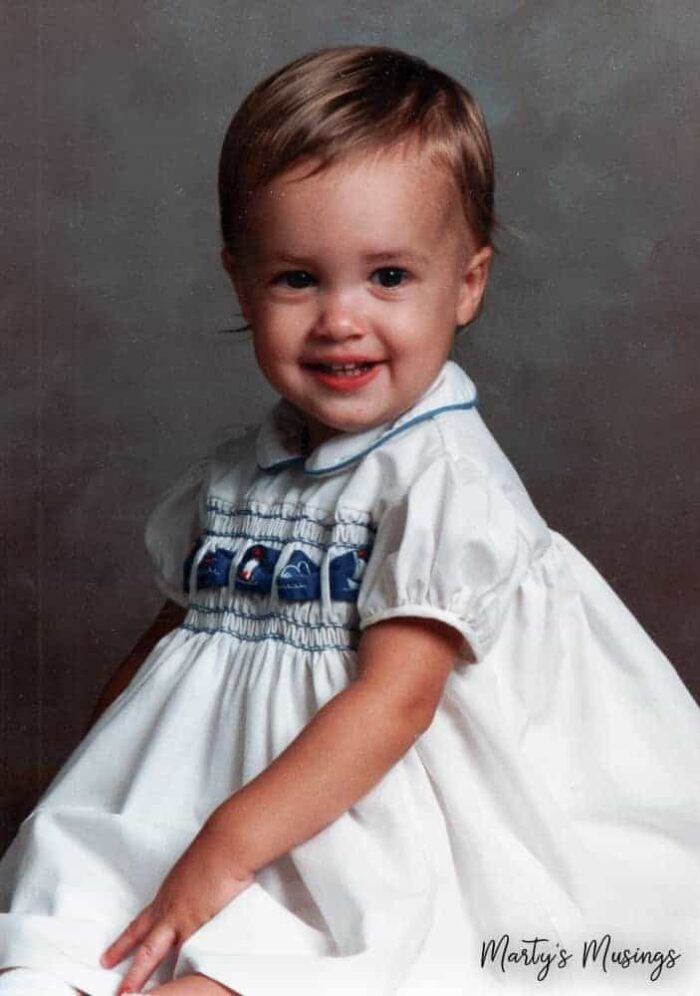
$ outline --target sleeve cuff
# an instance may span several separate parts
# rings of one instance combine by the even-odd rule
[[[411,617],[437,620],[457,630],[461,635],[463,640],[459,655],[462,660],[468,663],[479,663],[485,655],[487,647],[483,638],[479,636],[475,627],[453,612],[429,605],[406,603],[374,612],[362,618],[359,625],[361,631],[376,623],[390,619]]]

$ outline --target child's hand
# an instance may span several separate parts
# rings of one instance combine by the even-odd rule
[[[254,876],[233,872],[228,861],[223,859],[221,848],[216,846],[216,838],[209,836],[206,825],[167,875],[153,901],[145,907],[99,959],[103,967],[110,968],[122,961],[136,946],[140,946],[117,994],[138,992],[172,948],[178,950],[190,936],[254,881]]]

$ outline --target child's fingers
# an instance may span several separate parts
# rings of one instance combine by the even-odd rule
[[[101,965],[106,968],[111,968],[123,960],[132,949],[146,936],[153,925],[154,918],[148,907],[136,917],[104,952],[100,959]]]
[[[127,973],[119,987],[117,995],[140,992],[156,968],[169,952],[176,941],[176,931],[166,924],[162,923],[155,927],[142,942]]]

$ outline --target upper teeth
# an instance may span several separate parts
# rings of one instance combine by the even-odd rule
[[[349,364],[321,364],[325,367],[335,372],[351,372],[366,364],[356,363],[351,363]]]

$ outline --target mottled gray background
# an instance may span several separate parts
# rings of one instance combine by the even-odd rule
[[[225,126],[238,101],[260,77],[314,46],[359,42],[392,44],[423,56],[470,85],[487,113],[497,154],[499,213],[506,225],[484,315],[459,346],[459,357],[479,385],[482,411],[552,527],[567,535],[603,572],[697,693],[699,443],[697,316],[700,291],[696,211],[699,15],[692,0],[416,2],[214,2],[75,0],[5,5],[0,44],[9,82],[3,96],[2,398],[4,425],[0,470],[3,493],[1,715],[3,841],[74,746],[102,684],[160,605],[141,544],[144,517],[162,488],[231,425],[255,422],[271,400],[246,340],[217,334],[234,320],[235,304],[219,265],[214,170]]]

